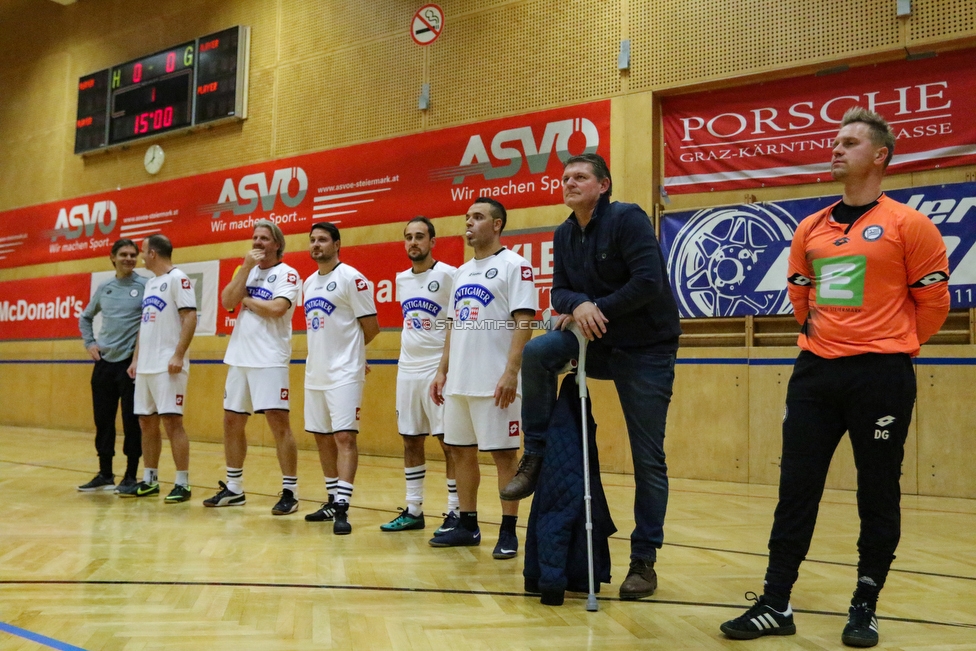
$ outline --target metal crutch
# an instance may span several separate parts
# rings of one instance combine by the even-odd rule
[[[584,493],[586,528],[589,593],[587,599],[586,610],[592,612],[598,611],[598,605],[595,593],[593,538],[593,526],[591,506],[590,469],[589,458],[587,402],[588,396],[585,367],[587,339],[581,331],[577,323],[573,322],[569,328],[577,338],[579,345],[578,361],[576,370],[581,408],[583,455]]]

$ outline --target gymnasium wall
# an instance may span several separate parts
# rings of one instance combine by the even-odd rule
[[[848,2],[664,0],[443,0],[445,31],[433,46],[419,48],[409,37],[410,17],[422,4],[391,0],[345,3],[310,0],[82,0],[66,7],[45,0],[6,0],[0,8],[0,211],[462,124],[609,98],[611,110],[611,161],[616,199],[638,202],[656,216],[662,208],[657,190],[662,175],[659,100],[664,95],[798,76],[844,64],[854,66],[976,45],[976,8],[970,0],[913,0],[911,17],[896,18],[896,0],[852,0]],[[671,476],[772,484],[778,479],[779,428],[796,330],[789,317],[688,320],[679,361],[667,443]],[[85,158],[72,154],[78,77],[237,23],[251,26],[249,117],[244,122],[162,140],[168,158],[159,176],[150,177],[141,165],[146,144]],[[976,498],[975,452],[969,443],[976,420],[969,398],[975,353],[972,310],[954,313],[943,334],[922,352],[928,363],[918,365],[919,397],[906,457],[904,489],[909,493]],[[87,358],[79,340],[0,342],[0,423],[92,431]],[[363,452],[399,456],[392,401],[399,334],[384,331],[368,349],[373,368],[368,380],[361,445]],[[221,441],[224,337],[201,337],[194,340],[186,425],[193,440]],[[625,429],[611,385],[594,383],[595,412],[601,433],[601,461],[606,470],[628,472],[631,467]],[[836,183],[674,196],[669,210],[840,193]],[[108,270],[108,259],[88,259],[0,270],[0,281]],[[892,176],[888,189],[973,180],[976,172],[971,166]],[[556,225],[568,211],[553,206],[512,211],[509,231]],[[179,249],[176,263],[238,257],[248,249],[245,241]],[[396,225],[343,228],[344,246],[398,240],[402,229]],[[848,450],[836,458],[830,486],[853,488],[854,471]],[[440,236],[462,233],[460,216],[436,220]],[[251,441],[272,444],[263,418],[249,424]],[[617,70],[620,40],[632,42],[631,69]],[[293,391],[294,429],[301,431],[301,391]],[[417,99],[424,83],[430,84],[430,109],[418,110]],[[301,387],[303,365],[292,365],[292,387]],[[305,338],[297,335],[292,358],[304,358]],[[288,250],[303,249],[305,236],[288,236]],[[403,221],[425,209],[403,205]],[[300,446],[313,448],[311,436],[300,433]]]

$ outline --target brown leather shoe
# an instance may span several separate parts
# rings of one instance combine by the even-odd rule
[[[500,492],[500,500],[511,501],[517,501],[528,497],[535,491],[541,469],[543,457],[539,455],[525,453],[520,461],[517,473],[512,479]]]
[[[624,600],[635,600],[653,595],[657,587],[657,577],[654,567],[654,562],[642,559],[635,559],[631,561],[627,577],[622,584],[619,591],[620,598]]]

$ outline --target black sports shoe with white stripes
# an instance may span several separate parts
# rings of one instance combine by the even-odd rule
[[[796,631],[791,608],[788,608],[786,613],[780,613],[768,605],[762,596],[757,597],[754,592],[748,592],[744,595],[756,603],[742,615],[722,624],[720,629],[729,638],[742,640],[753,639],[767,635],[793,635]]]
[[[850,607],[848,620],[842,634],[842,641],[846,646],[861,647],[871,647],[877,645],[879,641],[878,621],[874,611],[866,604],[859,605]]]

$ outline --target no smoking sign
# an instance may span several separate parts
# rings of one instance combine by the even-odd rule
[[[428,45],[434,42],[439,36],[443,28],[443,10],[438,6],[431,3],[420,8],[415,14],[411,23],[411,36],[416,44],[423,46]]]

